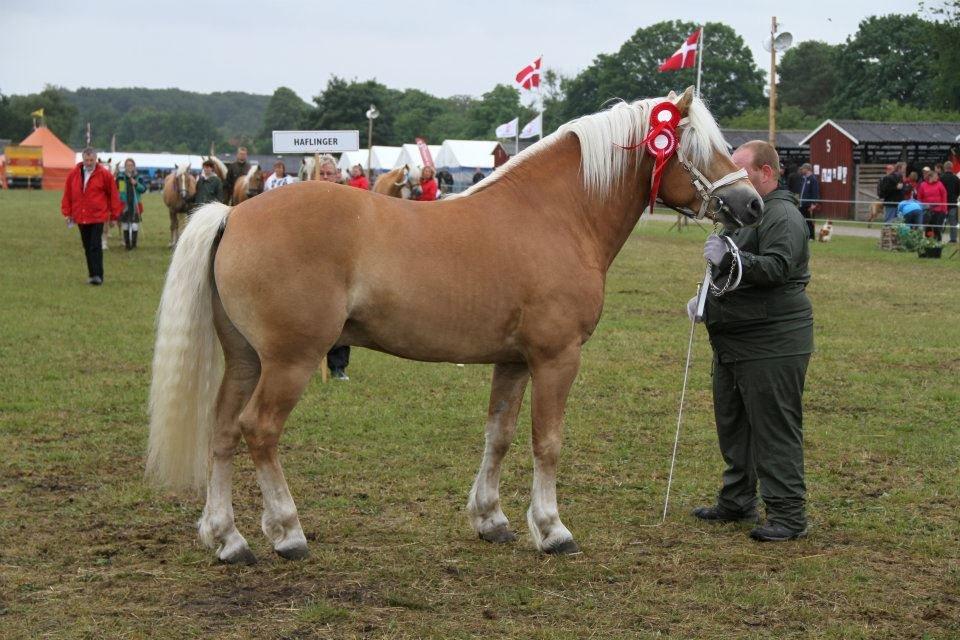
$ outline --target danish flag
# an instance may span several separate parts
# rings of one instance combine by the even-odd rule
[[[542,57],[541,55],[532,63],[523,68],[516,76],[516,82],[525,89],[529,90],[533,88],[539,87],[540,81],[540,72]]]
[[[697,29],[694,33],[690,35],[676,52],[664,62],[659,68],[661,72],[693,67],[695,66],[699,39],[701,33],[701,29]]]

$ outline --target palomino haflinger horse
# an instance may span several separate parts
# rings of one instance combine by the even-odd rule
[[[180,233],[180,227],[178,215],[189,211],[196,192],[197,181],[190,171],[190,164],[179,166],[165,177],[162,192],[162,199],[168,210],[170,221],[170,247],[174,247],[177,243]]]
[[[236,205],[263,192],[264,181],[263,172],[258,164],[253,164],[245,175],[238,178],[234,184],[231,203]]]
[[[390,171],[379,176],[372,187],[371,191],[397,198],[410,199],[413,195],[415,186],[419,185],[420,176],[420,172],[418,168],[404,164],[403,166],[395,168]]]
[[[199,524],[200,537],[225,562],[252,562],[255,558],[234,523],[231,489],[232,458],[242,436],[247,442],[263,497],[262,529],[278,554],[290,560],[307,556],[306,540],[278,458],[277,445],[285,422],[325,353],[336,344],[361,346],[419,361],[494,364],[482,459],[468,499],[469,520],[481,539],[494,542],[515,540],[499,498],[500,464],[513,438],[527,381],[532,379],[532,440],[534,471],[527,523],[538,550],[549,553],[576,553],[579,548],[558,515],[556,483],[566,399],[579,367],[582,347],[597,326],[602,309],[606,273],[648,203],[654,159],[650,152],[623,149],[646,138],[652,108],[671,99],[681,114],[679,153],[666,161],[659,194],[667,205],[692,208],[731,227],[758,223],[763,202],[726,151],[724,139],[706,107],[688,91],[681,96],[617,104],[606,111],[574,120],[505,164],[496,174],[455,198],[431,203],[401,200],[325,182],[305,182],[269,192],[233,208],[211,203],[194,213],[173,255],[160,305],[150,401],[151,416],[147,476],[174,489],[206,489],[206,503]]]

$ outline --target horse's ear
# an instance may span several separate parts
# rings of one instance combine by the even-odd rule
[[[692,103],[694,92],[694,88],[691,86],[686,89],[677,102],[676,105],[682,117],[686,117],[688,114],[689,108]]]
[[[676,99],[677,95],[675,91],[671,90],[670,91],[666,97],[670,100],[672,101]]]

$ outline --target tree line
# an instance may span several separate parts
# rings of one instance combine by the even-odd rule
[[[271,97],[238,92],[202,94],[172,89],[67,89],[48,87],[38,94],[5,96],[0,92],[0,138],[21,139],[31,130],[30,112],[44,107],[47,125],[74,148],[84,145],[86,122],[90,122],[94,147],[108,148],[114,134],[120,149],[206,153],[212,144],[220,149],[245,144],[257,152],[269,153],[273,129],[368,129],[365,113],[371,103],[382,113],[373,126],[374,144],[399,145],[420,136],[434,143],[447,139],[490,139],[496,126],[519,116],[522,124],[536,115],[532,104],[524,104],[519,90],[508,84],[498,84],[479,97],[462,95],[440,98],[416,89],[396,90],[376,81],[332,77],[309,104],[287,87],[279,87]],[[778,77],[778,123],[781,128],[811,128],[826,118],[960,121],[960,0],[951,0],[914,15],[871,16],[861,22],[856,33],[837,46],[814,40],[800,42],[781,56]],[[695,69],[658,73],[657,68],[699,24],[683,21],[664,21],[637,30],[615,53],[599,54],[585,70],[569,78],[547,69],[542,79],[547,132],[570,119],[602,109],[610,100],[662,95],[695,84]],[[701,92],[722,125],[735,128],[765,128],[767,124],[766,71],[759,68],[741,36],[724,23],[706,23]]]

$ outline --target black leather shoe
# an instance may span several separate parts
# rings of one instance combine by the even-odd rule
[[[750,537],[757,541],[766,542],[777,542],[803,538],[807,536],[808,532],[807,528],[800,530],[791,529],[783,525],[769,522],[755,528],[750,533]]]
[[[745,513],[730,511],[717,505],[705,506],[696,508],[692,511],[692,515],[701,520],[717,522],[740,522],[759,523],[759,517],[756,510]]]

